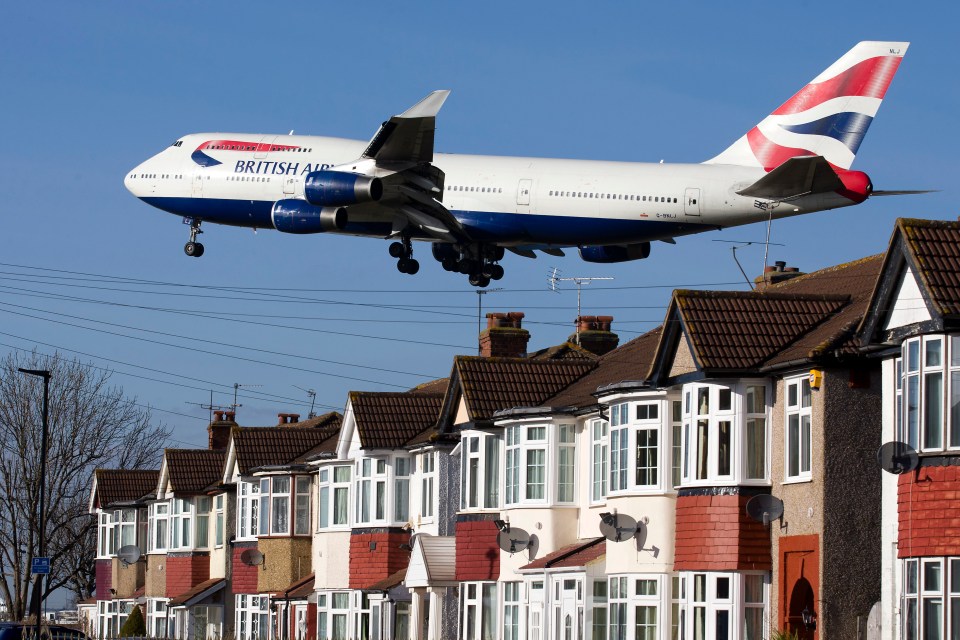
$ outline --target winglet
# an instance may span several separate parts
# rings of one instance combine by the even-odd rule
[[[398,116],[402,118],[412,118],[435,117],[449,95],[451,90],[438,90],[432,92],[417,103]]]

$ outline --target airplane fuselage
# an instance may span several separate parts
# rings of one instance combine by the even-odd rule
[[[800,197],[781,204],[735,193],[764,176],[764,169],[732,165],[643,163],[468,155],[435,153],[433,164],[445,174],[442,193],[435,194],[473,241],[508,246],[541,246],[566,247],[646,242],[766,220],[771,216],[777,218],[856,204],[854,200],[834,192]],[[350,171],[350,162],[362,155],[367,142],[330,137],[214,133],[188,135],[131,171],[124,180],[128,189],[146,203],[176,215],[212,223],[266,229],[275,228],[270,214],[277,200],[304,198],[304,179],[309,173],[334,167]],[[391,212],[376,201],[351,206],[345,226],[332,232],[383,238],[392,235]],[[414,239],[436,240],[423,232],[411,234]]]

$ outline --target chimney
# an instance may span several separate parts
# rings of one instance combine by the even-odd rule
[[[300,414],[292,413],[278,413],[278,426],[288,425],[299,422]]]
[[[805,274],[795,267],[786,267],[786,262],[782,261],[778,261],[772,266],[766,266],[763,275],[754,280],[756,291],[761,291],[771,286]]]
[[[230,433],[232,428],[238,426],[235,420],[235,411],[218,410],[214,412],[214,419],[208,427],[208,449],[214,450],[226,449],[229,443]]]
[[[484,357],[525,357],[530,336],[529,332],[522,328],[522,320],[525,314],[521,312],[511,312],[507,313],[487,313],[488,326],[479,336],[480,355]]]
[[[579,316],[576,320],[577,332],[568,338],[568,342],[578,344],[582,348],[599,356],[604,355],[618,346],[619,336],[611,331],[612,316]]]

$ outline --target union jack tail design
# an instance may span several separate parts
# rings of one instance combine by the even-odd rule
[[[858,44],[727,149],[706,163],[760,167],[769,172],[790,158],[800,156],[823,156],[835,168],[850,169],[860,145],[873,119],[909,45],[905,42],[881,42],[865,41]]]

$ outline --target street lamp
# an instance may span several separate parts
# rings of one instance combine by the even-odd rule
[[[45,473],[47,453],[48,424],[49,383],[52,373],[48,370],[37,370],[18,368],[21,373],[44,378],[44,393],[42,409],[42,432],[40,454],[40,483],[38,557],[45,557],[45,500],[46,478]],[[41,633],[42,594],[43,574],[38,573],[35,585],[34,609],[36,625],[36,640],[39,640]]]

